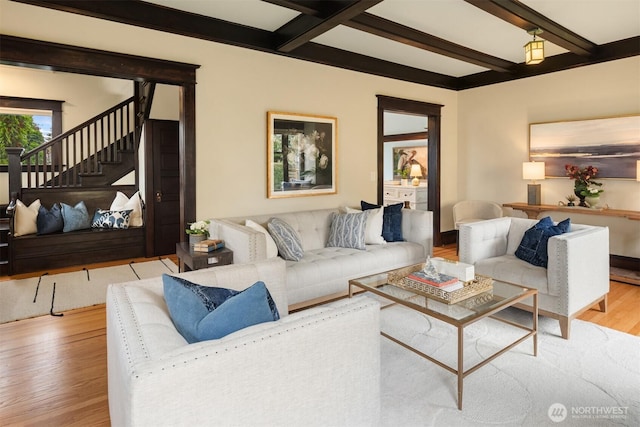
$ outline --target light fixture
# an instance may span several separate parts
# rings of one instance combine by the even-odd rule
[[[528,199],[527,203],[530,205],[541,205],[541,185],[535,183],[535,180],[545,179],[545,162],[523,162],[522,167],[522,175],[524,180],[532,180],[532,184],[528,184]]]
[[[423,176],[422,175],[421,166],[418,164],[412,164],[410,172],[410,176],[415,178],[411,181],[413,186],[417,186],[421,183],[419,178]]]
[[[537,28],[527,32],[533,36],[533,40],[524,45],[525,51],[525,63],[528,65],[533,65],[541,63],[545,59],[544,54],[544,40],[536,40],[536,36],[543,32],[541,29]]]

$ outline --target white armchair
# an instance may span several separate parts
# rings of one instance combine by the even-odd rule
[[[241,290],[260,280],[265,282],[281,315],[281,320],[251,326],[216,340],[188,344],[174,327],[163,297],[162,278],[110,285],[107,292],[107,341],[109,406],[112,426],[299,425],[375,425],[379,422],[380,400],[380,364],[379,303],[365,296],[348,299],[288,315],[285,282],[285,263],[280,258],[248,264],[238,264],[182,273],[176,276],[207,286],[219,286]]]
[[[557,236],[551,237],[548,242],[548,268],[532,265],[518,258],[514,254],[519,245],[526,230],[536,224],[537,220],[508,217],[465,224],[460,227],[460,261],[475,265],[475,273],[489,276],[497,280],[539,289],[539,313],[559,320],[562,338],[569,339],[571,320],[597,303],[601,311],[606,311],[607,295],[609,291],[609,231],[607,227],[575,224],[571,224],[571,231]],[[531,308],[524,305],[520,308]]]

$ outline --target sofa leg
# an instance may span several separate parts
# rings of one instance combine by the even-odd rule
[[[608,294],[605,294],[602,300],[599,301],[599,308],[601,312],[607,312],[608,296]]]
[[[570,336],[570,325],[571,319],[567,317],[561,316],[559,319],[561,334],[562,338],[566,339],[568,340]]]

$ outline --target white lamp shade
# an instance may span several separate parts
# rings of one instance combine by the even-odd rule
[[[411,166],[410,175],[412,177],[422,177],[422,173],[421,166],[418,164],[414,164]]]
[[[522,169],[522,173],[523,179],[528,180],[538,180],[545,179],[545,162],[523,162]]]

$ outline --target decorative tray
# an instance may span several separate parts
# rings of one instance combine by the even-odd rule
[[[410,273],[421,270],[425,264],[419,264],[388,273],[388,282],[391,284],[448,304],[453,304],[485,292],[493,291],[493,279],[489,277],[476,274],[475,279],[463,283],[465,287],[452,291],[446,291],[440,288],[412,280],[407,277]]]

